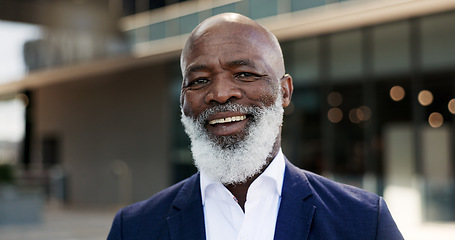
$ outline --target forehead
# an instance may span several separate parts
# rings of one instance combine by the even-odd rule
[[[226,28],[220,27],[209,29],[200,34],[196,32],[195,36],[189,43],[184,51],[182,65],[182,70],[185,70],[189,65],[208,64],[211,62],[218,62],[222,63],[229,62],[235,62],[244,61],[245,64],[239,64],[242,65],[253,65],[257,66],[264,65],[268,65],[271,60],[276,57],[273,54],[272,46],[266,34],[253,29],[241,26],[235,27],[230,26]]]

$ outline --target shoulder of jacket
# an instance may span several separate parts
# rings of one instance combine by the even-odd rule
[[[173,201],[182,188],[188,183],[193,184],[198,180],[198,172],[196,174],[173,185],[160,191],[149,198],[145,200],[135,203],[125,207],[121,211],[124,216],[139,215],[147,214],[153,212],[158,215],[161,212],[167,211],[172,204]]]
[[[363,205],[376,208],[379,203],[380,197],[376,194],[365,190],[358,187],[338,182],[323,176],[304,170],[303,171],[316,194],[320,196],[324,199],[336,199],[337,201],[344,202],[344,204],[350,203],[355,204],[360,206]]]

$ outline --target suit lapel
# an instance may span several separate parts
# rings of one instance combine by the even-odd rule
[[[274,239],[278,240],[283,239],[308,239],[313,218],[316,207],[306,200],[312,196],[312,189],[303,171],[294,166],[286,159],[286,166],[281,201],[276,226]],[[204,217],[199,183],[200,179],[198,173],[190,178],[188,182],[184,184],[176,196],[173,205],[172,209],[167,219],[169,228],[170,240],[187,240],[206,239],[205,230]]]
[[[169,228],[170,239],[174,240],[205,239],[205,230],[204,217],[199,182],[199,173],[190,178],[188,182],[180,189],[173,203],[173,207],[167,219]]]
[[[302,171],[293,165],[286,159],[286,166],[281,201],[277,219],[274,239],[278,240],[281,239],[308,239],[309,234],[313,217],[316,207],[312,204],[304,201],[312,196],[312,190],[306,177]]]

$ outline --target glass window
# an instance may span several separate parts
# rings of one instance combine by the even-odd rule
[[[382,74],[399,73],[408,72],[410,67],[410,57],[409,34],[409,25],[407,21],[378,26],[373,29],[373,63],[374,73],[378,75]]]
[[[148,3],[149,6],[148,7],[149,10],[160,8],[166,6],[166,0],[149,0]]]
[[[310,8],[321,6],[326,4],[326,0],[292,0],[291,3],[291,7],[292,11],[297,11]]]
[[[249,9],[250,14],[249,15],[250,18],[255,19],[263,18],[277,15],[278,10],[277,9],[278,5],[277,4],[277,0],[250,0]]]
[[[322,149],[321,128],[321,115],[320,111],[321,101],[321,91],[319,86],[309,86],[302,88],[298,87],[294,89],[291,105],[285,109],[284,123],[282,130],[283,135],[282,142],[283,150],[288,158],[296,165],[307,170],[320,174],[327,170]]]
[[[136,13],[135,8],[136,10],[136,1],[124,0],[122,0],[122,12],[123,16],[125,16],[132,15]]]
[[[319,42],[317,38],[309,38],[311,39],[306,39],[295,41],[291,52],[294,54],[293,58],[292,67],[288,70],[294,79],[294,84],[298,85],[307,83],[314,82],[318,79],[319,75]]]
[[[422,63],[424,68],[429,69],[453,68],[455,65],[455,28],[452,26],[455,21],[455,12],[451,12],[447,13],[423,18],[421,22],[421,31],[422,37],[421,41],[422,45]]]
[[[236,12],[243,15],[248,16],[249,16],[249,10],[248,12],[249,6],[248,8],[249,4],[249,1],[239,1],[235,3],[235,12]]]
[[[223,6],[215,7],[213,10],[213,15],[216,15],[221,13],[230,12],[235,12],[235,3],[230,3],[232,4],[228,4]]]
[[[150,40],[154,40],[161,39],[165,37],[165,23],[163,22],[158,22],[160,23],[155,23],[151,25],[150,26]]]
[[[355,30],[353,31],[345,32],[334,34],[330,39],[330,52],[331,50],[330,59],[330,70],[331,79],[335,80],[350,81],[354,79],[359,77],[362,73],[362,53],[361,30]]]
[[[280,43],[284,59],[285,69],[286,73],[289,73],[293,77],[293,81],[297,81],[294,78],[295,78],[294,69],[294,48],[293,46],[295,41],[287,41],[289,42],[284,42]]]
[[[199,24],[199,20],[198,13],[193,13],[179,18],[180,34],[184,34],[189,33]]]
[[[129,30],[125,32],[126,37],[129,45],[130,45],[130,47],[137,43],[136,36],[136,29],[131,29],[133,30]]]
[[[197,172],[197,170],[193,163],[192,154],[190,148],[190,140],[184,131],[184,128],[180,120],[180,91],[182,78],[181,74],[179,61],[173,61],[169,63],[168,74],[170,78],[171,84],[169,96],[174,107],[172,107],[170,112],[172,121],[171,138],[172,150],[169,154],[171,159],[173,171],[172,181],[176,183],[188,177]]]
[[[199,22],[201,22],[210,17],[213,15],[213,9],[209,9],[199,12]]]
[[[455,80],[453,72],[444,74],[433,74],[424,78],[416,100],[418,107],[421,111],[421,126],[419,130],[421,131],[421,146],[420,150],[422,175],[425,180],[425,185],[423,195],[425,207],[423,208],[425,221],[455,221],[455,208],[452,203],[455,202],[454,163],[453,158],[454,154],[453,145],[453,141],[455,134],[453,124],[455,119],[454,114],[450,111],[449,106],[450,101],[455,98]]]
[[[136,29],[135,32],[135,43],[140,43],[150,41],[150,26],[144,26],[146,27],[141,27]]]
[[[166,33],[166,37],[168,37],[175,36],[180,34],[179,25],[179,19],[170,19],[165,22]]]

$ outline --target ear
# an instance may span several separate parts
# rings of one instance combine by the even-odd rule
[[[293,85],[292,78],[289,74],[285,74],[281,80],[281,88],[283,101],[282,105],[283,107],[287,107],[290,104],[292,96],[293,90]]]

